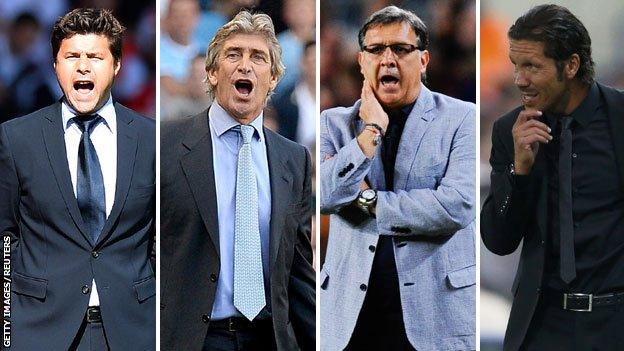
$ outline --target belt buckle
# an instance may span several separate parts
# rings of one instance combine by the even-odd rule
[[[236,332],[235,324],[233,318],[229,318],[228,321],[228,331],[231,332]]]
[[[564,293],[563,298],[563,309],[566,310],[574,311],[579,312],[590,312],[592,311],[593,301],[593,294],[571,293]],[[568,308],[567,306],[568,302],[568,298],[587,298],[588,303],[588,307],[586,308]]]

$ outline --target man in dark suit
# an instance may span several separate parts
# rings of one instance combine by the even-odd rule
[[[155,280],[153,267],[155,178],[155,127],[154,122],[112,101],[110,90],[121,65],[122,26],[108,9],[76,9],[61,17],[55,24],[51,38],[56,75],[64,95],[59,102],[26,116],[9,121],[0,126],[0,232],[11,241],[11,279],[10,319],[11,333],[10,346],[16,350],[155,350]]]
[[[284,71],[281,61],[281,50],[275,36],[272,21],[267,15],[243,11],[218,31],[208,48],[206,62],[208,93],[215,99],[209,109],[193,117],[163,124],[161,143],[161,350],[313,350],[315,346],[315,282],[310,241],[311,173],[310,157],[305,148],[282,137],[262,126],[263,107]]]
[[[504,350],[624,350],[624,335],[620,332],[624,319],[624,165],[624,94],[594,81],[594,64],[591,57],[591,39],[583,24],[565,8],[554,5],[536,6],[515,21],[508,34],[510,41],[510,58],[515,67],[514,80],[522,95],[522,106],[501,117],[493,126],[491,159],[491,190],[483,206],[481,228],[483,242],[493,252],[500,255],[511,254],[523,240],[521,257],[513,289],[514,299],[504,344]]]

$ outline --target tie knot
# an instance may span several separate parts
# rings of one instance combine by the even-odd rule
[[[97,125],[102,121],[102,117],[96,114],[97,115],[83,115],[74,117],[73,120],[74,122],[83,133],[86,131],[90,134]]]
[[[570,129],[570,126],[573,120],[572,117],[568,116],[563,116],[565,117],[561,117],[561,122],[562,130]]]
[[[254,131],[254,127],[250,125],[240,125],[240,130],[243,140],[243,144],[247,144],[251,142]]]

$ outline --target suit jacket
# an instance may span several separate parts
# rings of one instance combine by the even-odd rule
[[[404,322],[409,341],[418,350],[460,350],[475,349],[475,212],[475,112],[474,105],[432,92],[424,86],[407,120],[400,142],[394,170],[394,191],[385,191],[384,171],[379,148],[372,161],[364,156],[355,138],[364,129],[364,122],[358,117],[360,102],[349,108],[336,108],[322,112],[321,120],[321,211],[331,213],[329,239],[325,262],[321,271],[321,350],[343,350],[348,344],[365,297],[360,285],[368,282],[379,235],[394,236],[394,252],[398,274]],[[364,176],[378,193],[376,216],[356,227],[336,213],[341,207],[352,202],[359,194],[359,186]]]
[[[492,168],[490,192],[483,205],[481,215],[481,235],[484,243],[489,250],[499,255],[506,255],[514,252],[522,240],[523,246],[515,280],[512,289],[514,298],[504,343],[504,350],[518,350],[523,342],[540,295],[544,269],[547,235],[547,192],[546,163],[544,147],[539,149],[530,176],[530,180],[526,188],[520,189],[515,185],[509,171],[509,166],[514,162],[514,146],[511,129],[523,107],[519,107],[505,115],[494,123],[492,135],[492,148],[490,160]],[[624,137],[621,133],[624,128],[624,94],[612,88],[597,84],[605,101],[620,177],[624,185]]]
[[[211,138],[207,110],[195,116],[180,120],[163,123],[161,132],[161,350],[201,350],[206,336],[214,301],[220,267],[218,221]],[[306,149],[264,128],[270,177],[271,203],[269,258],[270,290],[274,334],[278,350],[315,350],[315,278],[310,241],[310,208],[311,204],[310,159]]]
[[[153,120],[143,117],[119,104],[115,104],[117,123],[117,178],[114,205],[97,242],[92,242],[82,218],[74,193],[66,153],[60,103],[58,102],[31,114],[0,125],[0,232],[11,237],[12,288],[11,305],[12,347],[16,350],[67,350],[77,334],[87,310],[92,279],[96,281],[104,326],[111,350],[155,350],[155,277],[150,258],[153,260],[155,203],[155,125]]]

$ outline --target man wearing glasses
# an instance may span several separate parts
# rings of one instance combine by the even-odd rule
[[[325,110],[321,116],[321,211],[330,215],[330,231],[326,257],[321,273],[321,350],[389,349],[394,350],[475,349],[475,191],[475,105],[432,92],[422,84],[429,60],[427,27],[414,13],[391,6],[372,14],[359,32],[360,52],[357,57],[364,79],[361,98],[353,107]]]

